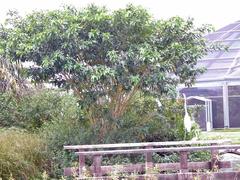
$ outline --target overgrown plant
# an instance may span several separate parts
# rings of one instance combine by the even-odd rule
[[[22,91],[26,90],[28,89],[26,80],[22,77],[21,76],[21,72],[22,68],[19,62],[15,61],[11,62],[7,59],[1,56],[0,57],[0,93],[7,92],[11,92],[16,95],[18,96],[21,95]]]
[[[0,93],[0,126],[3,127],[12,127],[12,126],[24,128],[33,131],[41,128],[44,123],[48,123],[53,121],[62,119],[65,120],[70,121],[74,119],[79,120],[82,115],[80,110],[78,107],[77,99],[72,96],[72,95],[56,90],[37,89],[35,90],[29,91],[22,94],[20,98],[16,98],[15,94],[9,93]]]
[[[156,100],[152,97],[143,97],[137,96],[132,101],[128,108],[127,112],[120,119],[111,120],[107,115],[103,125],[112,127],[113,122],[116,129],[110,129],[104,134],[100,134],[101,127],[90,125],[86,119],[65,119],[54,120],[53,122],[45,124],[41,130],[41,136],[45,139],[48,146],[48,151],[52,158],[53,165],[52,168],[53,175],[58,177],[62,175],[62,169],[65,167],[69,167],[73,166],[77,159],[74,153],[67,151],[63,151],[63,145],[82,144],[113,143],[129,142],[130,143],[134,142],[155,141],[182,140],[184,136],[183,117],[184,114],[183,109],[183,103],[171,100],[162,101],[162,106],[158,107]],[[105,165],[144,162],[144,157],[115,156],[111,157],[103,157],[103,163]],[[158,156],[157,153],[154,157],[156,162],[174,162],[178,161],[178,157],[176,155],[170,156]],[[188,139],[192,139],[192,134],[188,134]],[[82,112],[84,118],[85,113]],[[78,111],[74,112],[78,114]]]
[[[1,143],[0,150],[0,177],[4,179],[12,178],[15,179],[27,179],[40,176],[44,168],[46,168],[47,163],[45,151],[44,142],[40,138],[33,134],[30,134],[20,130],[14,129],[5,130],[7,129],[0,131],[0,145]]]

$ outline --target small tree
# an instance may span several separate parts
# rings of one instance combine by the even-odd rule
[[[138,92],[149,95],[158,96],[175,92],[176,87],[179,83],[190,85],[194,82],[195,78],[202,70],[195,67],[197,60],[206,54],[206,52],[212,48],[202,36],[210,30],[208,26],[195,27],[192,19],[185,20],[179,17],[174,17],[167,20],[156,20],[143,8],[129,5],[125,8],[111,12],[106,9],[92,5],[84,9],[80,10],[71,7],[67,7],[61,10],[33,12],[22,19],[13,12],[5,25],[1,26],[0,35],[0,53],[6,58],[13,61],[32,61],[36,64],[29,69],[29,75],[31,79],[37,82],[51,82],[61,87],[68,89],[72,89],[83,105],[91,110],[92,109],[107,105],[112,118],[119,118],[125,111],[132,97]],[[94,120],[99,120],[98,115],[89,114],[90,119]]]

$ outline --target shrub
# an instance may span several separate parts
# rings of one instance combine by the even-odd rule
[[[75,118],[65,116],[61,119],[56,119],[53,121],[44,125],[41,129],[41,135],[46,141],[48,149],[48,154],[50,154],[52,158],[53,167],[51,176],[61,177],[63,167],[73,166],[77,158],[74,154],[63,150],[63,145],[84,144],[113,143],[130,142],[156,141],[179,140],[183,140],[184,136],[183,117],[184,113],[183,108],[183,103],[172,100],[167,100],[163,101],[162,106],[158,107],[154,98],[148,97],[143,98],[138,98],[134,99],[125,114],[121,118],[112,120],[108,117],[107,111],[101,116],[105,117],[102,121],[95,124],[92,124],[86,116],[86,112],[76,105],[76,108],[71,108],[72,114]],[[131,158],[113,157],[112,159],[104,158],[104,163],[129,162],[133,162],[139,159]],[[167,160],[168,156],[159,158],[164,160],[163,161]],[[187,134],[187,139],[191,138],[192,134]],[[102,131],[104,127],[108,128]],[[169,158],[175,158],[175,156]],[[77,104],[76,99],[75,102]]]
[[[38,90],[40,91],[34,90],[36,91],[29,92],[23,95],[18,99],[13,95],[9,93],[4,93],[0,94],[0,127],[10,127],[14,126],[28,129],[29,130],[34,130],[39,128],[45,123],[50,122],[56,119],[64,119],[65,117],[73,119],[78,118],[77,108],[77,101],[73,96],[66,93],[61,93],[60,91],[48,90]]]
[[[25,96],[21,101],[19,105],[21,108],[21,113],[23,120],[25,123],[25,127],[28,129],[35,129],[39,128],[45,123],[51,122],[52,121],[56,119],[65,119],[65,117],[70,118],[77,118],[77,111],[76,113],[77,104],[76,99],[71,95],[60,91],[48,90],[41,90],[43,91],[31,93],[30,96]]]
[[[76,156],[72,153],[63,150],[63,145],[74,144],[87,144],[110,143],[135,142],[152,141],[161,141],[182,140],[185,135],[183,124],[183,102],[172,100],[161,100],[162,106],[157,105],[155,98],[148,96],[141,96],[139,94],[133,98],[127,108],[126,112],[120,118],[112,119],[109,115],[108,107],[102,106],[98,106],[93,113],[79,105],[78,100],[72,95],[58,91],[46,90],[29,92],[18,100],[10,94],[1,94],[0,98],[3,100],[0,107],[4,111],[0,111],[0,121],[1,125],[6,127],[13,126],[17,126],[26,128],[30,130],[38,129],[40,133],[40,137],[46,142],[47,148],[47,152],[50,158],[51,163],[51,176],[56,177],[61,177],[63,167],[72,166],[76,160]],[[115,158],[104,160],[109,163],[125,161],[133,162],[139,159],[135,157],[129,159]],[[93,114],[102,117],[95,123],[91,122],[89,115]],[[186,135],[188,140],[193,136],[192,132]]]
[[[13,126],[18,127],[32,131],[40,132],[44,131],[44,136],[41,132],[38,136],[42,137],[46,137],[47,141],[48,151],[49,155],[53,155],[53,158],[49,159],[52,163],[53,166],[60,166],[60,168],[53,167],[53,169],[57,169],[56,174],[58,170],[62,172],[62,163],[66,160],[61,158],[64,153],[63,148],[63,144],[69,143],[70,144],[78,144],[82,142],[88,143],[87,138],[83,138],[83,133],[79,130],[84,124],[82,116],[81,110],[78,105],[77,99],[73,95],[52,90],[41,90],[39,91],[34,91],[23,94],[18,100],[13,94],[8,93],[4,93],[0,94],[0,114],[0,127],[8,128]],[[12,142],[14,146],[13,147],[9,146],[11,152],[15,150],[14,147],[18,145],[19,142],[17,140]],[[22,166],[21,164],[19,168],[16,164],[16,169],[20,169]],[[27,164],[22,168],[26,168]],[[21,133],[17,131],[16,133]],[[29,169],[31,166],[29,164]],[[12,161],[13,163],[16,161]],[[13,167],[15,166],[11,164]]]
[[[188,140],[193,138],[198,132],[199,128],[195,125],[190,133],[186,133],[184,127],[183,121],[184,117],[183,101],[177,101],[174,99],[161,99],[161,106],[158,106],[155,98],[146,96],[144,97],[135,97],[135,98],[128,108],[125,114],[120,118],[114,121],[116,122],[115,128],[108,131],[105,137],[105,143],[127,142],[160,141],[171,141],[184,140],[182,139]]]
[[[28,179],[32,177],[35,177],[41,174],[41,172],[46,164],[46,156],[44,152],[44,142],[36,135],[25,132],[15,129],[2,129],[0,132],[0,145],[1,143],[0,150],[0,177],[3,179],[8,179],[11,177],[15,179]]]
[[[10,93],[0,93],[0,127],[7,127],[14,126],[18,126],[21,124],[19,116],[18,103],[17,99]]]
[[[49,155],[51,158],[52,165],[50,166],[52,167],[50,176],[55,177],[61,177],[63,170],[64,167],[74,166],[76,162],[77,157],[74,153],[67,151],[63,150],[63,146],[65,145],[82,144],[88,144],[91,142],[89,138],[94,138],[89,135],[87,129],[82,127],[84,126],[79,122],[75,120],[70,121],[62,120],[58,120],[60,121],[55,121],[44,125],[40,134],[42,138],[46,141],[47,145],[47,151]]]

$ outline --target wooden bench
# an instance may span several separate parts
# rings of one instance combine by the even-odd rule
[[[111,166],[101,166],[102,157],[110,155],[131,154],[145,154],[145,164],[132,164],[122,165],[120,169],[121,172],[131,173],[132,172],[137,172],[149,174],[154,167],[163,171],[167,171],[172,170],[176,171],[181,170],[179,171],[186,174],[189,170],[206,169],[212,169],[210,170],[225,168],[230,168],[231,166],[230,162],[224,162],[218,161],[218,150],[240,149],[240,145],[227,145],[232,141],[228,140],[211,140],[209,141],[188,141],[166,142],[135,143],[111,144],[87,145],[64,146],[64,149],[77,151],[76,153],[79,158],[79,164],[78,168],[65,168],[63,173],[67,176],[71,175],[74,171],[78,173],[79,177],[83,177],[83,170],[85,166],[85,157],[93,157],[93,163],[90,170],[94,177],[100,177],[107,174],[111,173],[117,167]],[[153,153],[173,153],[176,152],[180,154],[180,163],[158,163],[154,164],[152,158]],[[198,151],[207,150],[211,152],[211,160],[206,162],[188,162],[188,153]]]

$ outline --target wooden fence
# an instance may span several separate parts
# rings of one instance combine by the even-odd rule
[[[83,171],[85,166],[86,166],[85,161],[86,157],[92,157],[92,165],[90,166],[90,170],[93,177],[103,179],[107,179],[106,175],[116,170],[123,173],[145,173],[145,175],[139,175],[138,177],[139,179],[144,178],[149,175],[154,176],[158,179],[190,179],[196,174],[197,170],[203,169],[207,169],[212,171],[214,177],[218,177],[219,180],[221,176],[224,178],[228,178],[234,174],[234,178],[236,176],[236,172],[231,172],[219,173],[214,171],[224,168],[231,168],[231,163],[227,161],[219,161],[218,156],[219,150],[223,150],[240,149],[240,145],[229,145],[230,141],[228,140],[213,140],[211,141],[188,141],[166,142],[137,143],[110,144],[86,145],[64,146],[64,149],[78,151],[74,152],[79,156],[79,163],[77,169],[72,167],[64,169],[64,173],[67,177],[73,174],[73,172],[77,173],[80,179],[86,178]],[[143,154],[145,157],[145,164],[130,164],[118,166],[102,166],[101,164],[103,156],[120,155],[124,155],[135,154]],[[152,160],[153,153],[179,153],[180,157],[180,163],[153,163],[153,158]],[[204,162],[188,162],[188,153],[197,151],[211,151],[211,160]],[[170,171],[174,171],[179,172],[172,174],[164,174],[160,173],[153,175],[151,171],[156,168],[159,172]],[[200,177],[204,177],[207,174],[198,174]],[[188,173],[193,172],[195,173]]]

